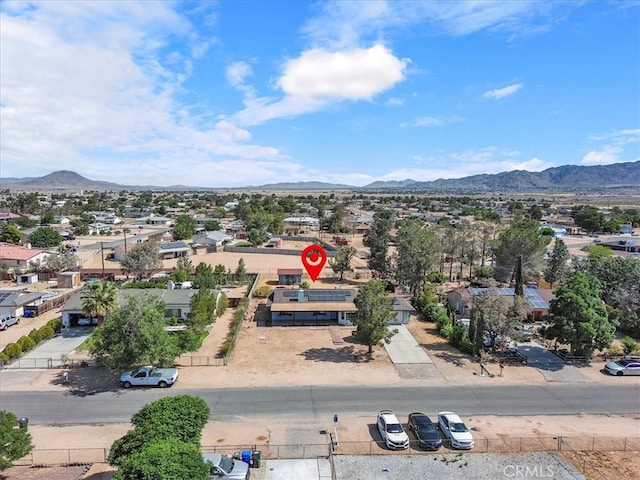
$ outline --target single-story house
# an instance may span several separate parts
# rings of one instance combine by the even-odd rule
[[[473,297],[484,294],[489,289],[483,288],[460,288],[447,292],[447,303],[449,307],[456,315],[456,319],[461,318],[471,318],[473,306]],[[549,303],[553,296],[553,292],[549,289],[533,288],[524,288],[525,299],[529,302],[531,309],[531,316],[533,320],[540,320],[549,313]],[[515,295],[515,288],[499,288],[495,290],[499,295],[507,297],[508,301],[512,302]]]
[[[125,304],[130,296],[141,296],[147,294],[155,295],[161,298],[166,305],[165,315],[167,319],[174,317],[182,320],[186,320],[190,312],[190,308],[191,297],[197,293],[198,289],[120,289],[118,292],[119,297],[118,302],[120,305]],[[83,292],[80,291],[70,297],[61,310],[61,318],[63,326],[71,327],[78,325],[78,320],[85,317],[82,307],[83,299]],[[221,292],[215,289],[217,303],[220,300]]]
[[[166,217],[160,216],[146,216],[144,217],[136,218],[134,223],[136,226],[151,225],[167,226],[171,224],[171,219]]]
[[[314,217],[306,216],[301,216],[297,217],[288,217],[283,220],[284,224],[284,232],[303,230],[312,230],[316,231],[319,230],[319,219]]]
[[[300,284],[302,281],[302,269],[296,268],[286,268],[281,269],[277,269],[278,280],[278,284],[283,285],[287,285]]]
[[[26,306],[42,303],[42,298],[46,296],[48,292],[29,292],[23,287],[16,288],[8,288],[0,290],[0,316],[6,316],[11,315],[19,317],[26,316],[25,309]]]
[[[232,236],[226,234],[226,232],[222,230],[218,231],[205,231],[194,235],[192,240],[194,245],[203,245],[220,247],[234,239]]]
[[[50,253],[44,250],[20,246],[2,242],[0,242],[0,264],[4,265],[9,269],[14,269],[17,273],[21,273],[29,268],[30,261],[39,264],[44,262]]]
[[[178,241],[180,242],[175,242],[159,243],[159,250],[160,258],[164,260],[182,257],[188,257],[190,253],[190,247],[184,242]]]
[[[353,325],[349,317],[358,310],[354,302],[357,293],[357,289],[285,289],[279,288],[272,291],[267,300],[266,306],[270,313],[271,325],[330,325],[334,324],[345,325]],[[395,297],[394,306],[394,316],[389,319],[389,324],[408,323],[410,315],[415,311],[407,301],[400,297]]]

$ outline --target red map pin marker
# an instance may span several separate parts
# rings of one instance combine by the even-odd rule
[[[313,281],[317,279],[325,264],[327,259],[326,251],[320,246],[313,244],[304,249],[301,256],[302,262],[307,272]]]

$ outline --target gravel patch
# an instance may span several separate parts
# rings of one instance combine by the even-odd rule
[[[337,480],[399,480],[432,478],[440,480],[501,480],[531,478],[561,480],[587,480],[568,461],[551,451],[519,454],[483,454],[463,453],[459,454],[352,456],[333,456],[333,462]]]

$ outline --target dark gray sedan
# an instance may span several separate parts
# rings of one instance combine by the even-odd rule
[[[609,362],[605,365],[604,369],[608,374],[617,376],[638,375],[640,376],[640,360],[622,359],[614,362]]]
[[[416,412],[410,414],[408,418],[408,428],[413,431],[418,442],[418,447],[430,450],[438,450],[442,444],[442,440],[435,425],[428,416],[422,413]]]

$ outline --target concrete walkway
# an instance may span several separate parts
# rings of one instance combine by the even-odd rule
[[[527,343],[520,343],[517,347],[519,352],[527,356],[527,363],[537,369],[544,377],[546,381],[553,382],[562,382],[585,383],[592,381],[581,373],[576,366],[566,364],[561,358],[549,351],[544,346],[532,341]]]
[[[74,328],[63,329],[62,333],[47,341],[40,343],[31,351],[27,353],[14,362],[4,368],[8,369],[17,369],[48,368],[61,366],[63,364],[62,359],[63,355],[68,355],[81,345],[93,332],[93,327],[72,327]]]

